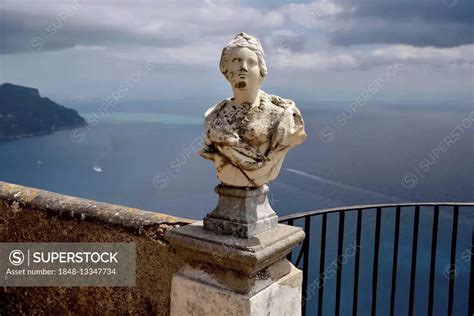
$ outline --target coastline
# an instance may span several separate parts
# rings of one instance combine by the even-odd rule
[[[29,133],[25,133],[13,136],[5,137],[1,137],[0,135],[0,143],[3,142],[13,141],[18,140],[35,137],[38,136],[43,136],[52,134],[56,132],[65,130],[78,128],[87,126],[87,123],[83,124],[80,124],[71,126],[63,127],[48,131],[41,131]]]

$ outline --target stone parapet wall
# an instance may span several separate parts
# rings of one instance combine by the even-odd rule
[[[163,236],[168,230],[191,223],[192,221],[158,213],[92,201],[6,183],[0,181],[0,242],[135,242],[137,251],[136,288],[118,287],[75,287],[71,288],[47,287],[32,287],[0,288],[0,315],[54,315],[133,314],[169,315],[171,276],[182,267],[183,261],[171,249]]]

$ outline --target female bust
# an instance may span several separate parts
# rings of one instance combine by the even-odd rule
[[[240,33],[223,49],[220,62],[220,70],[231,85],[234,96],[223,100],[206,111],[205,120],[204,145],[200,152],[201,156],[214,162],[218,177],[223,184],[238,187],[258,187],[276,178],[279,172],[285,156],[289,149],[305,141],[306,135],[304,128],[304,123],[300,113],[293,101],[265,93],[260,87],[267,72],[263,49],[258,39],[245,33]]]

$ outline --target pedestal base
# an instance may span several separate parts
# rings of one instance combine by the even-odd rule
[[[207,264],[211,267],[218,267],[224,271],[233,271],[242,276],[249,277],[254,276],[266,268],[285,258],[287,254],[303,240],[305,235],[302,229],[297,227],[279,224],[276,228],[248,239],[234,236],[220,235],[214,232],[203,229],[203,222],[195,222],[195,223],[177,228],[168,232],[165,236],[178,255],[182,256],[188,263],[192,263],[194,266],[199,265]],[[250,291],[250,287],[246,291]]]
[[[286,259],[286,255],[304,239],[305,234],[301,228],[278,224],[274,228],[244,239],[237,234],[228,235],[205,229],[202,222],[195,223],[170,230],[165,237],[177,255],[183,258],[185,263],[172,279],[171,307],[171,316],[196,315],[259,315],[284,316],[301,314],[301,287],[302,273]]]
[[[217,233],[237,236],[245,238],[249,238],[256,235],[275,228],[278,224],[278,217],[269,204],[267,196],[269,189],[267,184],[256,188],[240,188],[220,185],[215,188],[215,192],[219,195],[218,206],[204,218],[204,228]]]
[[[301,310],[302,272],[293,266],[291,272],[277,280],[273,283],[259,292],[252,295],[244,295],[229,291],[188,277],[180,273],[176,273],[173,277],[172,281],[171,300],[171,316],[204,315],[229,315],[244,316],[277,315],[300,316]]]

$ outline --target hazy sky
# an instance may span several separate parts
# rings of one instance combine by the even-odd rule
[[[349,100],[356,97],[378,78],[386,74],[374,98],[395,100],[453,100],[472,102],[474,85],[474,0],[324,0],[312,2],[205,0],[184,1],[156,0],[84,0],[66,1],[44,0],[0,0],[0,38],[1,82],[10,82],[39,88],[42,94],[56,98],[105,99],[125,83],[129,85],[127,97],[133,99],[179,99],[226,97],[232,92],[217,66],[221,50],[238,32],[244,31],[260,38],[264,47],[269,71],[263,89],[268,92],[300,100]],[[387,76],[388,67],[396,62],[402,66]]]

